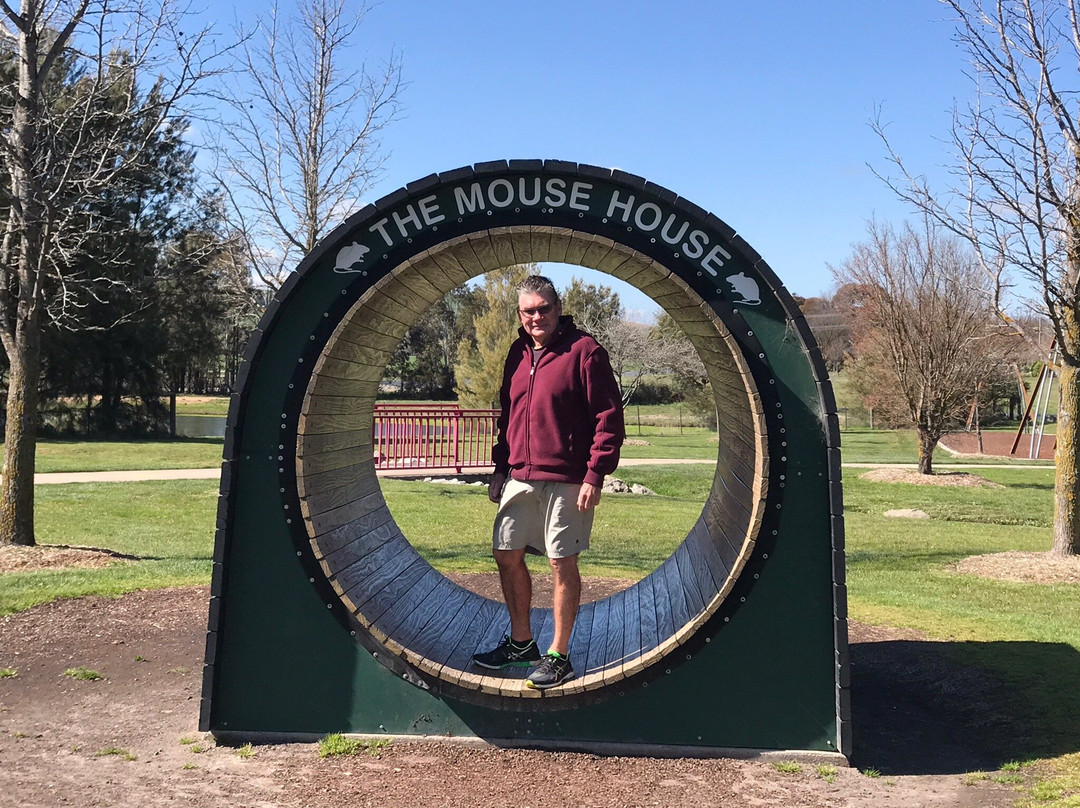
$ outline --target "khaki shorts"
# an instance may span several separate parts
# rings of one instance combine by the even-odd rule
[[[573,556],[588,548],[595,508],[579,512],[576,503],[581,484],[546,481],[520,481],[508,477],[503,490],[493,530],[493,549],[498,550],[525,550],[557,558]]]

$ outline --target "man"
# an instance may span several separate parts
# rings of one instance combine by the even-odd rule
[[[589,335],[577,329],[570,316],[562,316],[561,303],[551,280],[536,274],[525,279],[518,289],[519,336],[508,352],[501,389],[497,441],[493,449],[495,472],[489,486],[489,499],[500,504],[493,530],[493,551],[511,621],[511,632],[496,649],[474,655],[475,664],[490,669],[535,666],[525,685],[542,689],[554,687],[575,675],[567,652],[582,593],[577,555],[588,547],[595,506],[599,503],[604,476],[615,470],[625,435],[620,393],[606,351]],[[547,554],[553,574],[554,637],[547,654],[542,657],[529,625],[533,583],[524,559],[526,552]]]

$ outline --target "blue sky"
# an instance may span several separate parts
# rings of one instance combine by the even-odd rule
[[[767,259],[792,292],[808,296],[826,292],[833,284],[827,265],[841,263],[871,216],[900,223],[909,214],[865,164],[884,166],[884,149],[867,124],[876,105],[882,105],[895,144],[910,164],[935,179],[948,158],[944,144],[954,103],[964,104],[970,93],[963,56],[953,41],[946,11],[934,0],[844,0],[814,3],[785,0],[690,2],[532,2],[385,0],[371,10],[362,28],[358,54],[375,64],[393,48],[401,53],[405,74],[404,113],[385,133],[386,168],[373,199],[427,174],[487,160],[522,158],[555,158],[625,169],[673,190],[726,221]],[[618,287],[628,309],[646,314],[656,306],[634,289]],[[261,5],[222,6],[223,25],[236,18],[252,22]],[[569,278],[570,270],[555,273],[560,284]],[[588,273],[592,282],[612,279]]]

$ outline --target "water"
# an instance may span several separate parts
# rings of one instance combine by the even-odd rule
[[[181,437],[197,438],[208,437],[224,437],[227,418],[223,416],[177,415],[176,420],[177,435]]]

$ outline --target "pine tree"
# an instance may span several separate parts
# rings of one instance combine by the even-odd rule
[[[476,333],[475,342],[464,340],[458,349],[458,361],[455,367],[456,391],[460,404],[467,408],[498,408],[498,396],[507,352],[517,336],[518,327],[517,304],[517,288],[526,277],[539,271],[536,264],[524,264],[502,268],[485,274],[484,295],[487,309],[475,319]]]

